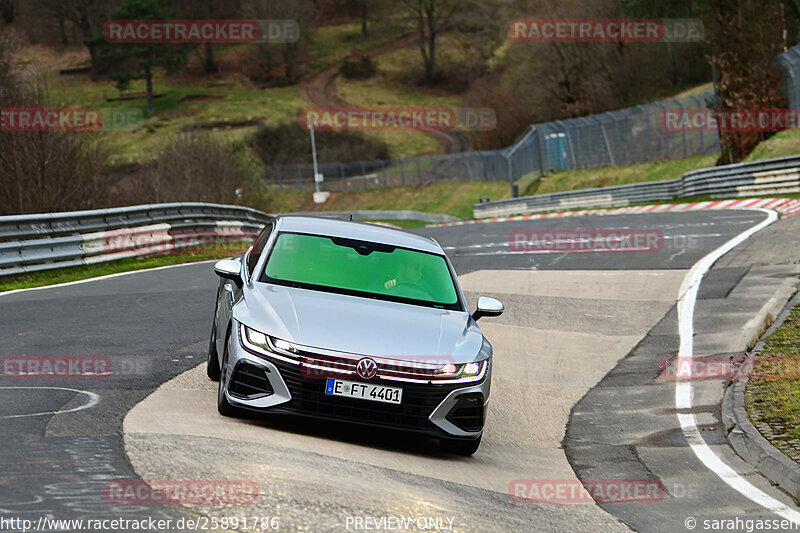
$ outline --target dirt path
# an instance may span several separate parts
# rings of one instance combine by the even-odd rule
[[[337,94],[335,83],[340,68],[343,62],[340,61],[314,74],[303,83],[300,89],[300,94],[313,105],[319,107],[340,107],[349,106]],[[471,137],[465,132],[459,130],[449,131],[427,130],[423,132],[436,140],[440,145],[442,153],[454,153],[468,151],[472,148]],[[400,49],[410,46],[418,42],[417,34],[410,33],[392,41],[362,52],[372,58]]]

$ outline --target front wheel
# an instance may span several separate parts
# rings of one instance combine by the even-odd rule
[[[228,378],[227,373],[229,345],[231,334],[229,330],[225,340],[222,364],[218,386],[218,394],[217,405],[219,414],[228,417],[237,417],[240,413],[239,409],[231,405],[227,399],[225,392],[227,385]]]
[[[213,381],[220,381],[220,367],[218,354],[216,346],[216,321],[212,325],[207,358],[207,377]]]
[[[441,449],[449,453],[466,456],[471,456],[476,453],[481,443],[482,435],[476,439],[440,439],[440,445]]]

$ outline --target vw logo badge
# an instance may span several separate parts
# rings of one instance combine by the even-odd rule
[[[363,358],[359,360],[356,366],[356,371],[359,377],[363,379],[371,379],[375,377],[377,373],[378,368],[377,364],[373,359],[369,358]]]

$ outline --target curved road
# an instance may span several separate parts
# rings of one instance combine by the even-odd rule
[[[682,530],[686,517],[775,517],[727,485],[701,464],[677,428],[673,384],[658,377],[658,360],[677,353],[675,301],[687,270],[710,251],[766,218],[755,211],[710,211],[554,219],[422,229],[417,231],[436,237],[452,258],[471,302],[480,294],[499,296],[509,309],[500,319],[482,319],[481,326],[496,348],[495,377],[486,435],[479,453],[468,459],[441,454],[433,442],[408,436],[280,419],[234,420],[219,418],[214,409],[214,387],[195,366],[204,359],[216,283],[208,263],[149,271],[73,285],[0,295],[1,362],[50,356],[81,358],[110,364],[111,375],[65,379],[29,379],[0,370],[0,517],[100,518],[259,515],[279,517],[282,530],[342,531],[353,517],[407,516],[444,520],[431,530],[482,531]],[[726,256],[702,283],[696,311],[695,354],[702,355],[740,350],[759,325],[752,319],[789,295],[797,281],[797,260],[785,246],[767,253],[758,244],[779,241],[797,229],[793,218],[770,227]],[[259,483],[260,499],[247,507],[108,504],[102,490],[111,481],[143,479],[247,479]],[[575,472],[582,479],[658,479],[664,486],[664,498],[655,503],[592,504],[515,503],[508,497],[509,484],[518,479],[575,479]],[[648,253],[509,253],[510,231],[563,229],[656,230],[664,235],[660,251]],[[719,383],[696,384],[697,416],[705,439],[725,461],[772,498],[794,508],[793,501],[739,461],[725,443],[718,410]]]

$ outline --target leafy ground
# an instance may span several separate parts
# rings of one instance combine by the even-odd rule
[[[210,131],[232,140],[243,139],[255,132],[258,123],[271,124],[298,120],[303,109],[309,105],[300,97],[297,86],[255,91],[243,76],[233,76],[225,79],[200,82],[184,82],[170,78],[160,78],[155,81],[156,92],[164,96],[155,100],[156,114],[149,118],[146,114],[146,100],[142,98],[110,102],[106,99],[119,97],[119,93],[112,83],[105,81],[93,82],[83,78],[59,78],[50,84],[51,101],[59,105],[93,107],[104,109],[134,109],[141,113],[144,121],[130,130],[120,129],[104,132],[104,137],[118,162],[143,161],[179,134],[186,131]],[[144,91],[143,81],[131,83],[131,93]]]
[[[393,187],[344,191],[332,191],[329,199],[323,204],[313,204],[311,191],[267,191],[254,199],[253,207],[272,213],[282,213],[296,211],[337,211],[360,210],[409,210],[447,214],[461,218],[472,218],[472,205],[478,203],[482,197],[487,197],[491,200],[498,200],[510,197],[510,186],[504,182],[443,182],[438,183],[399,187]]]
[[[460,100],[457,96],[443,94],[407,84],[398,83],[391,73],[396,68],[400,69],[405,67],[400,67],[406,59],[407,50],[403,49],[380,56],[374,60],[378,66],[378,73],[375,77],[363,80],[349,80],[340,75],[337,79],[336,84],[338,95],[346,102],[362,108],[388,107],[422,107],[457,108]],[[420,131],[380,131],[373,134],[394,149],[397,156],[403,157],[411,155],[432,154],[438,151],[439,145],[433,138]]]
[[[794,308],[787,319],[775,332],[765,339],[765,345],[759,357],[769,357],[769,360],[754,363],[754,371],[763,377],[750,380],[747,385],[745,406],[755,426],[766,425],[772,433],[771,439],[786,453],[785,445],[789,445],[800,439],[800,325],[800,306]]]
[[[370,25],[367,39],[362,36],[360,23],[351,23],[323,26],[315,30],[313,35],[314,47],[310,61],[310,67],[315,70],[320,70],[346,58],[355,50],[363,51],[391,41],[403,35],[407,31],[400,22],[395,22],[390,19],[381,24],[376,26],[374,22]]]
[[[84,64],[89,60],[85,51],[79,48],[56,52],[43,46],[28,46],[19,55],[24,63],[36,66],[47,81],[50,104],[54,106],[79,107],[138,111],[144,118],[131,128],[104,132],[104,137],[114,155],[114,163],[142,162],[148,159],[157,150],[183,131],[207,130],[231,140],[245,139],[253,133],[259,123],[269,124],[300,121],[302,110],[311,106],[301,95],[299,85],[264,89],[257,86],[241,71],[229,72],[246,54],[246,48],[230,46],[220,51],[218,59],[228,66],[228,72],[214,78],[189,75],[168,76],[157,72],[154,81],[155,92],[161,96],[155,100],[155,114],[147,117],[145,97],[113,101],[122,95],[112,82],[106,79],[93,79],[84,74],[65,76],[57,74],[59,69]],[[324,26],[316,29],[312,37],[314,44],[308,66],[313,72],[344,59],[354,52],[382,45],[401,36],[405,29],[399,24],[389,20],[372,27],[369,39],[362,38],[359,24],[343,24]],[[387,143],[393,156],[398,157],[435,152],[438,147],[434,140],[418,132],[382,133],[368,132]],[[144,94],[144,80],[132,81],[125,95]],[[380,92],[380,85],[366,85],[361,88],[367,99],[380,100],[382,95],[369,95],[372,90]],[[190,56],[190,64],[197,61],[197,57]]]
[[[656,161],[637,165],[560,172],[535,180],[537,173],[533,173],[534,181],[527,188],[524,195],[549,193],[642,182],[672,179],[681,177],[687,171],[699,168],[713,166],[717,155],[700,156],[679,160]]]

